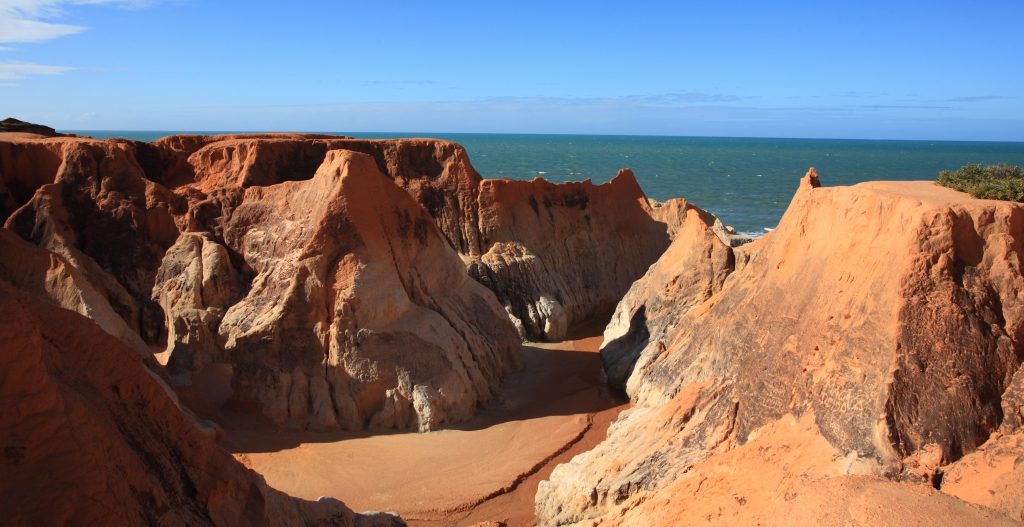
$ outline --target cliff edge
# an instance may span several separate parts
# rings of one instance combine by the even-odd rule
[[[901,500],[910,498],[969,521],[1000,522],[1001,515],[939,495],[945,469],[995,436],[1014,432],[1019,423],[1017,379],[1022,356],[1024,204],[979,200],[928,182],[870,182],[847,187],[821,187],[814,169],[806,176],[777,229],[760,241],[731,251],[707,235],[708,223],[690,215],[667,253],[629,290],[608,330],[602,351],[611,380],[623,384],[635,405],[614,424],[602,445],[557,468],[537,493],[537,515],[544,524],[569,524],[592,521],[632,524],[670,517],[685,523],[703,517],[714,523],[779,522],[787,516],[769,516],[785,508],[812,517],[820,506],[817,522],[869,524],[867,512],[843,520],[834,502],[845,502],[851,511],[866,511],[871,501],[855,501],[866,492]],[[727,472],[760,474],[747,486],[745,477],[718,479]],[[899,514],[884,519],[889,525],[901,522]],[[894,485],[895,480],[927,486]],[[760,506],[742,507],[749,500]]]

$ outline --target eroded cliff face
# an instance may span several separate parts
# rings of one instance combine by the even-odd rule
[[[240,389],[260,401],[266,415],[280,423],[302,421],[315,428],[359,428],[363,426],[430,429],[442,423],[465,420],[490,396],[504,373],[518,362],[518,339],[500,306],[486,289],[469,278],[459,260],[421,206],[377,169],[372,157],[347,150],[332,150],[311,180],[249,189],[224,225],[224,240],[256,274],[247,295],[225,311],[218,330]]]
[[[1010,413],[1000,407],[1021,362],[1023,204],[978,200],[927,182],[865,183],[850,187],[821,188],[813,170],[805,179],[776,231],[754,245],[732,250],[732,273],[726,248],[705,235],[707,222],[686,222],[669,251],[627,294],[609,327],[603,353],[612,381],[622,380],[635,405],[614,424],[602,445],[557,468],[537,494],[537,513],[543,524],[569,524],[586,521],[636,523],[672,516],[683,523],[699,518],[724,525],[748,498],[708,479],[730,471],[760,473],[755,464],[788,463],[777,477],[765,470],[768,484],[748,488],[770,503],[849,501],[865,491],[863,485],[889,488],[882,478],[941,486],[941,467],[982,445]],[[757,439],[777,433],[786,421],[806,428],[794,445],[770,441],[751,451]],[[752,460],[736,465],[728,460],[742,449]],[[846,519],[824,513],[817,519],[842,524]],[[867,512],[846,520],[870,524]],[[753,519],[776,524],[764,510]],[[868,480],[835,479],[860,474]],[[719,504],[718,513],[698,504]],[[789,450],[800,454],[786,463]]]
[[[169,137],[150,145],[133,141],[49,138],[14,133],[0,142],[0,175],[9,200],[4,246],[28,254],[10,232],[56,255],[39,258],[39,273],[65,273],[63,291],[45,277],[31,280],[34,287],[58,299],[54,302],[91,317],[145,357],[162,350],[171,381],[185,385],[207,368],[226,369],[231,397],[238,404],[253,406],[281,427],[310,429],[415,428],[422,430],[469,418],[518,361],[519,337],[494,295],[467,275],[464,264],[427,212],[379,168],[378,159],[343,147],[359,143],[336,137],[286,134]],[[373,142],[385,162],[390,158],[388,142]],[[399,175],[406,160],[398,155],[389,169]],[[457,147],[440,142],[441,154]],[[431,142],[423,139],[413,146],[427,148]]]
[[[10,182],[7,187],[24,189],[16,195],[15,209],[6,219],[5,226],[26,240],[61,256],[77,268],[108,301],[114,310],[149,344],[158,343],[162,337],[162,317],[158,308],[150,299],[154,276],[164,252],[177,239],[178,231],[173,216],[178,201],[166,188],[145,178],[130,143],[65,138],[0,141],[7,161],[0,163],[4,171],[1,179]],[[34,165],[38,158],[46,159],[44,163]],[[21,170],[28,166],[36,166],[35,170]]]
[[[295,499],[269,488],[260,476],[242,466],[216,444],[214,429],[200,425],[177,405],[166,385],[150,371],[136,352],[83,316],[39,299],[39,291],[29,288],[27,293],[4,277],[0,279],[0,381],[0,400],[6,409],[0,416],[0,444],[4,448],[0,466],[0,514],[9,525],[287,525],[396,526],[405,524],[389,514],[357,515],[335,499],[326,498],[313,502]],[[51,254],[54,274],[68,280],[59,256]],[[35,262],[22,261],[29,273],[36,272]],[[30,248],[25,253],[46,252]]]
[[[303,134],[240,134],[224,136],[171,136],[152,143],[10,134],[0,144],[0,178],[3,182],[5,226],[27,240],[61,256],[124,322],[128,331],[105,324],[145,356],[147,348],[164,349],[172,379],[188,385],[191,374],[215,364],[229,365],[237,398],[254,403],[278,425],[305,428],[416,427],[423,429],[466,418],[516,362],[509,323],[494,318],[495,302],[465,277],[463,269],[498,296],[499,308],[524,338],[560,340],[571,325],[609,312],[621,296],[667,246],[679,214],[657,219],[631,173],[624,171],[608,184],[482,181],[458,144],[426,139],[371,141]],[[336,287],[360,288],[379,279],[376,269],[399,268],[386,284],[410,299],[410,306],[396,305],[388,292],[380,301],[398,313],[431,311],[441,317],[406,327],[407,318],[375,308],[358,315]],[[335,150],[364,155],[354,175],[328,176]],[[351,219],[361,200],[377,204],[382,214]],[[431,350],[399,357],[375,348]],[[341,180],[372,180],[384,186],[364,193],[371,185],[341,184]],[[389,344],[367,339],[373,327]],[[444,239],[461,259],[435,241]],[[403,276],[409,266],[423,276]],[[282,338],[294,352],[280,352]],[[384,227],[369,234],[365,230],[378,223]],[[365,287],[367,299],[380,287]]]
[[[529,182],[482,179],[472,166],[464,149],[454,143],[429,139],[360,140],[314,135],[276,134],[271,135],[173,136],[135,147],[149,177],[179,191],[190,203],[187,229],[220,232],[219,217],[240,199],[241,189],[310,178],[330,149],[342,149],[372,155],[378,169],[415,198],[463,260],[471,275],[495,293],[524,339],[561,340],[567,327],[595,316],[607,316],[630,286],[667,247],[680,219],[674,205],[652,209],[631,172],[624,170],[609,184],[571,183],[556,185],[539,179]]]
[[[619,302],[605,331],[601,351],[602,359],[609,384],[622,391],[638,359],[656,357],[668,347],[681,314],[702,303],[721,290],[727,277],[735,270],[736,265],[734,251],[713,231],[716,218],[682,200],[668,206],[678,209],[671,214],[681,216],[678,226],[671,245]]]
[[[495,292],[523,336],[545,340],[561,340],[571,325],[599,316],[607,316],[632,282],[642,275],[667,247],[670,240],[667,225],[653,219],[645,197],[631,172],[624,170],[608,183],[596,186],[590,182],[553,184],[537,178],[531,181],[486,180],[481,183],[478,201],[482,254],[470,264],[470,273]]]
[[[408,192],[425,208],[451,244],[462,257],[471,275],[494,292],[524,339],[556,341],[564,338],[568,327],[597,316],[607,316],[628,288],[666,249],[681,217],[676,214],[654,212],[630,170],[622,170],[612,181],[599,185],[586,182],[554,184],[538,178],[531,181],[480,178],[461,146],[442,141],[411,139],[394,141],[347,141],[342,147],[373,155],[380,169]]]

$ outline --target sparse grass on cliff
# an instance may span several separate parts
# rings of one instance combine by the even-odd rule
[[[999,164],[984,166],[976,164],[968,164],[955,171],[941,171],[936,181],[941,185],[968,193],[977,198],[1024,202],[1024,168],[1005,164]]]

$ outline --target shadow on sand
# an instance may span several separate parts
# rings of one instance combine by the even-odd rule
[[[554,416],[566,416],[595,413],[624,404],[627,400],[608,388],[603,376],[600,354],[595,350],[600,343],[599,329],[593,324],[572,332],[575,339],[557,343],[527,343],[522,346],[523,367],[507,376],[495,397],[481,407],[477,415],[468,422],[445,425],[439,430],[476,431],[512,421],[521,421]],[[414,431],[372,430],[353,432],[317,432],[276,430],[265,420],[252,414],[225,411],[213,418],[228,432],[227,448],[234,453],[275,452],[296,447],[305,443],[330,443],[351,439],[400,434],[418,434]]]

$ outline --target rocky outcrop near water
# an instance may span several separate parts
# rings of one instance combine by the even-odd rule
[[[65,135],[57,133],[55,129],[47,126],[23,121],[15,118],[8,117],[0,121],[0,133],[22,133],[38,135],[49,137]]]
[[[254,407],[278,426],[303,429],[411,428],[425,430],[470,418],[518,361],[519,336],[492,293],[469,277],[462,261],[425,210],[409,194],[379,170],[375,157],[341,147],[351,142],[334,137],[291,135],[175,136],[151,144],[120,140],[97,141],[85,138],[42,138],[21,134],[0,142],[0,177],[10,197],[3,242],[26,256],[15,235],[54,255],[36,258],[68,275],[69,286],[60,289],[40,278],[33,286],[59,297],[57,303],[90,317],[145,357],[162,350],[170,380],[185,387],[207,367],[227,368],[231,401]]]
[[[436,140],[408,139],[392,141],[348,141],[342,147],[373,155],[381,171],[412,194],[425,209],[463,259],[471,275],[494,292],[524,339],[556,341],[565,338],[567,328],[597,316],[607,316],[634,280],[640,277],[668,246],[679,218],[669,213],[657,214],[630,170],[623,170],[608,183],[596,185],[589,181],[555,184],[539,178],[529,181],[481,178],[472,166],[464,149],[455,144]]]
[[[967,524],[1013,525],[1024,518],[1024,479],[1019,471],[1024,418],[1024,296],[1024,204],[981,200],[926,182],[876,182],[828,189],[809,171],[776,231],[752,243],[685,199],[650,202],[627,169],[606,184],[481,179],[458,144],[428,139],[370,140],[299,134],[180,135],[148,143],[20,133],[0,134],[0,363],[0,395],[12,410],[0,418],[0,516],[17,524],[76,522],[130,524],[389,525],[400,521],[389,515],[359,516],[336,500],[301,501],[277,492],[217,446],[222,430],[181,406],[171,387],[205,416],[226,409],[274,438],[252,453],[263,463],[310,432],[395,429],[427,431],[470,420],[487,401],[490,423],[522,401],[515,390],[537,391],[521,377],[499,393],[504,378],[519,365],[521,339],[557,340],[578,322],[612,314],[599,352],[607,382],[632,400],[600,444],[555,469],[533,466],[537,518],[542,525],[810,524],[823,525]],[[573,394],[552,409],[530,406],[529,419],[573,416],[592,408]],[[552,348],[553,360],[575,366],[586,354]],[[601,383],[595,363],[585,382]],[[602,434],[581,435],[588,448]]]
[[[796,520],[841,525],[895,524],[944,512],[946,522],[1008,524],[1009,518],[983,504],[1020,519],[1014,470],[1003,469],[985,500],[967,504],[939,491],[969,478],[980,457],[1020,451],[1006,446],[1020,419],[1016,384],[1021,360],[1024,204],[981,200],[925,182],[875,182],[846,187],[822,188],[813,169],[805,178],[778,228],[760,242],[731,250],[708,235],[708,221],[690,214],[668,252],[626,295],[606,333],[603,354],[611,381],[622,384],[635,404],[612,427],[603,444],[557,468],[537,492],[537,515],[543,524],[789,523]],[[883,517],[871,512],[887,501],[902,503],[903,513]]]
[[[481,183],[478,197],[481,253],[470,265],[471,274],[495,291],[522,334],[530,339],[562,340],[570,326],[597,317],[606,317],[634,280],[640,277],[667,247],[670,241],[667,224],[654,219],[647,201],[631,171],[623,170],[607,184],[595,185],[590,182],[555,184],[539,179],[530,181],[486,180]]]
[[[190,197],[190,230],[219,229],[219,224],[204,217],[220,218],[222,207],[239,197],[240,188],[271,185],[284,181],[309,179],[330,149],[342,149],[372,155],[378,169],[415,198],[461,258],[472,276],[494,292],[524,339],[562,340],[568,327],[610,313],[623,294],[666,249],[680,217],[655,211],[628,169],[606,184],[578,183],[555,184],[539,179],[533,181],[485,180],[474,169],[464,149],[453,143],[431,139],[359,140],[329,136],[285,134],[170,137],[148,145],[137,144],[138,156],[149,177]],[[601,265],[612,260],[616,265]]]

